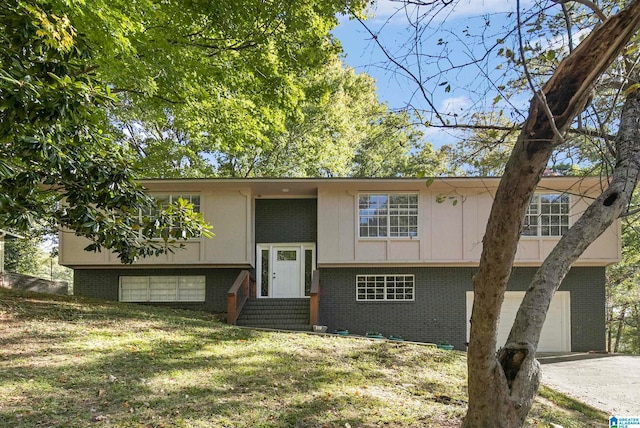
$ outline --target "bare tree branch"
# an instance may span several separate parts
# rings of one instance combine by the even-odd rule
[[[370,35],[376,44],[388,60],[405,73],[416,83],[418,84],[418,89],[421,93],[424,99],[432,110],[442,125],[446,125],[447,123],[433,103],[431,99],[427,94],[418,76],[417,76],[410,70],[389,53],[379,40],[377,35],[366,25],[363,20],[350,10],[350,12],[355,18],[365,29]]]
[[[563,10],[565,4],[571,1],[581,4],[587,7],[592,10],[595,14],[603,23],[607,18],[603,11],[593,2],[589,0],[551,0],[555,2],[563,5]]]

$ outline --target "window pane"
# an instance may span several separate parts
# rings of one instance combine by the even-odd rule
[[[359,237],[402,237],[417,236],[418,194],[361,194],[358,201],[359,219]]]
[[[387,195],[369,194],[364,194],[359,196],[359,213],[360,237],[383,237],[387,236]]]
[[[129,302],[144,302],[148,300],[148,281],[147,277],[120,277],[120,301]]]
[[[297,251],[293,250],[277,250],[277,260],[280,261],[293,261],[297,260]]]
[[[356,300],[362,300],[385,301],[392,301],[413,300],[414,296],[414,275],[358,275],[356,278]]]
[[[205,301],[206,280],[204,276],[186,276],[178,278],[178,301]]]
[[[193,206],[193,211],[196,212],[200,212],[200,196],[198,195],[187,195],[187,197],[182,198],[190,202]]]
[[[149,301],[177,301],[177,285],[175,277],[149,277]]]
[[[205,301],[206,287],[206,280],[204,276],[146,276],[126,277],[120,277],[120,301],[150,302]]]
[[[535,194],[527,211],[522,234],[526,236],[560,236],[568,230],[569,218],[569,208],[570,200],[569,195],[551,194]]]
[[[389,212],[389,221],[390,225],[389,232],[389,236],[394,237],[402,237],[417,236],[417,217],[418,213],[417,200],[417,195],[401,194],[403,195],[390,195]]]
[[[261,297],[268,297],[269,289],[269,250],[263,249],[261,252]]]
[[[401,205],[406,206],[408,203],[408,196],[406,195],[390,195],[389,197],[389,201],[390,205],[400,206]]]
[[[310,295],[311,285],[312,280],[313,252],[312,250],[305,250],[305,260],[304,258],[305,266],[305,272],[304,270],[305,278],[305,295],[308,296]]]
[[[142,215],[149,216],[155,216],[159,213],[159,209],[165,208],[170,204],[175,203],[178,199],[182,199],[192,204],[192,208],[194,212],[200,212],[200,195],[196,194],[152,194],[153,198],[155,201],[155,206],[146,212],[139,213]],[[155,237],[160,237],[164,234],[168,234],[169,229],[156,231]],[[172,224],[170,229],[177,229],[182,226],[179,224]]]

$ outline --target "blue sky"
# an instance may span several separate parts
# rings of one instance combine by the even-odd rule
[[[433,18],[423,34],[423,54],[432,53],[447,56],[435,64],[431,64],[419,70],[425,77],[425,86],[429,92],[428,96],[438,110],[450,114],[453,121],[458,120],[453,116],[465,112],[483,110],[490,107],[494,96],[487,84],[486,74],[491,74],[493,79],[507,79],[495,70],[496,60],[486,61],[483,65],[467,67],[461,70],[452,70],[447,74],[440,73],[440,69],[463,64],[483,54],[487,41],[491,42],[503,36],[508,29],[513,28],[514,15],[507,15],[515,10],[516,2],[505,0],[460,0],[453,3]],[[390,108],[403,108],[410,104],[420,109],[431,110],[421,95],[416,93],[417,85],[405,78],[395,70],[389,70],[389,64],[369,33],[358,21],[341,18],[339,26],[332,33],[341,42],[345,55],[343,61],[359,72],[366,72],[376,80],[379,99],[388,103]],[[397,11],[401,4],[388,0],[381,0],[371,8],[371,17],[365,22],[392,53],[402,53],[403,45],[410,38],[405,14]],[[534,3],[530,0],[521,0],[521,10],[524,14]],[[441,38],[447,41],[446,50],[437,40]],[[418,70],[417,62],[413,61],[410,66],[413,71]],[[452,142],[451,138],[440,135],[442,142]],[[482,43],[479,35],[484,36]],[[435,129],[429,132],[439,133]]]

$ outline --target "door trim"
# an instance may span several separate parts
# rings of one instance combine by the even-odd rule
[[[274,293],[272,280],[273,272],[273,258],[277,249],[288,249],[295,248],[299,249],[301,274],[300,275],[300,294],[299,298],[305,298],[310,296],[305,296],[305,280],[307,276],[310,278],[312,273],[316,268],[316,243],[261,243],[256,245],[256,298],[272,298]],[[265,271],[266,275],[266,281],[267,295],[263,295],[263,259],[262,252],[267,250],[268,254],[267,261],[269,265]],[[306,272],[305,265],[306,251],[311,251],[311,267],[310,272]]]

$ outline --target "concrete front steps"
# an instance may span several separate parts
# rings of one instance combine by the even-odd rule
[[[263,299],[250,298],[245,304],[237,321],[237,326],[244,326],[260,328],[303,331],[311,331],[313,327],[309,324],[310,306],[309,299],[303,298],[294,299],[284,298],[280,299],[262,298]]]

